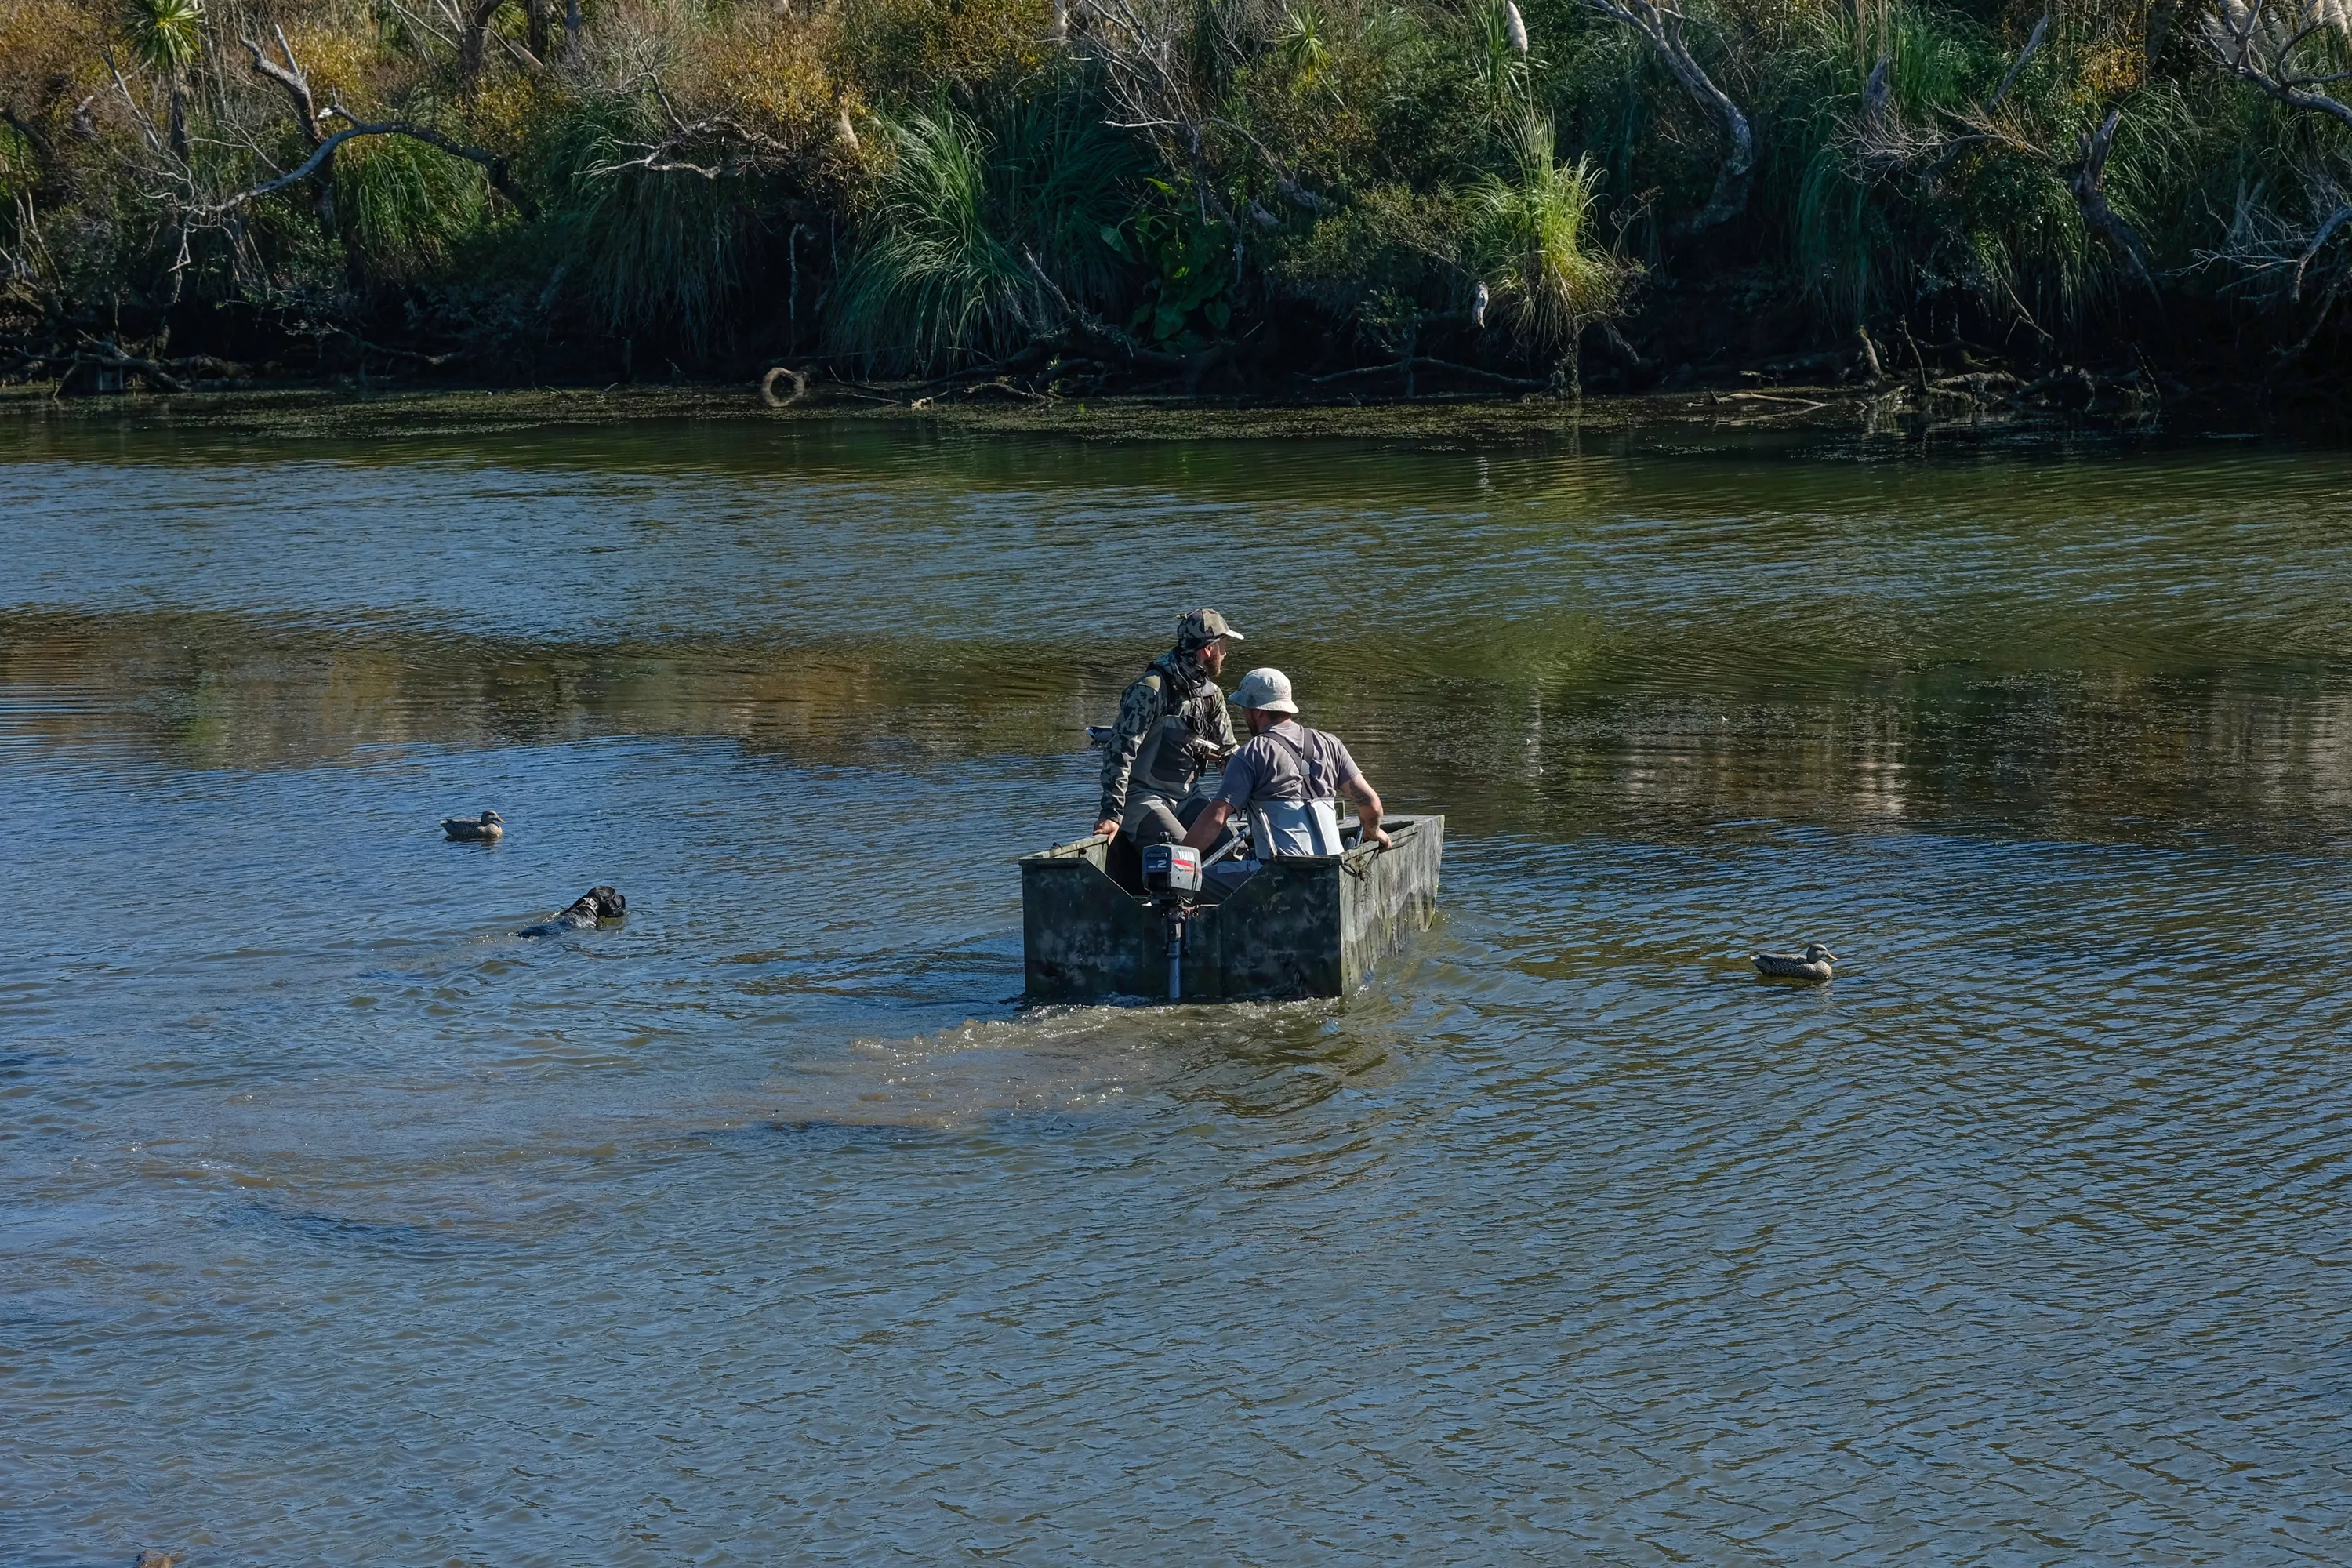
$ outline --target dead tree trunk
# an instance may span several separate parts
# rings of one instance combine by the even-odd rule
[[[299,130],[315,156],[326,139],[310,84],[293,55],[281,28],[277,30],[276,38],[286,63],[281,66],[270,58],[250,34],[240,38],[257,72],[278,84],[289,100]],[[331,237],[339,231],[334,194],[334,151],[330,147],[310,176],[313,187],[313,205],[322,228]]]
[[[458,79],[461,92],[471,92],[478,83],[487,62],[492,22],[506,0],[470,0],[463,15],[464,23],[458,54]]]
[[[2321,89],[2344,79],[2345,73],[2324,61],[2306,61],[2301,52],[2331,30],[2325,9],[2316,0],[2292,0],[2288,5],[2264,0],[2240,0],[2212,8],[2201,18],[2201,37],[2222,68],[2274,100],[2304,110],[2327,115],[2352,129],[2352,105]]]
[[[1738,217],[1747,207],[1754,150],[1753,129],[1747,116],[1696,60],[1683,34],[1684,16],[1674,0],[1581,0],[1589,8],[1635,31],[1660,57],[1687,93],[1718,125],[1727,151],[1707,205],[1687,223],[1689,231],[1697,232]]]
[[[2080,164],[2068,184],[2087,226],[2111,247],[2153,294],[2158,292],[2145,247],[2135,231],[2110,206],[2104,190],[2106,165],[2122,114],[2121,108],[2111,109],[2096,130],[2082,138]]]
[[[191,96],[184,71],[175,68],[171,75],[168,103],[168,132],[170,144],[174,154],[185,163],[190,155],[187,117]]]

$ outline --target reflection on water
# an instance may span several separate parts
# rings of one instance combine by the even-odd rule
[[[2348,1314],[2335,1286],[2352,1028],[2343,864],[2352,504],[2336,456],[2250,447],[1986,450],[1927,462],[1851,442],[1661,449],[1633,437],[1470,451],[1375,444],[986,442],[887,427],[675,426],[267,447],[46,425],[18,444],[0,584],[0,893],[20,915],[0,973],[0,1416],[13,1436],[0,1535],[28,1563],[83,1565],[170,1543],[212,1560],[659,1563],[793,1557],[1444,1562],[2332,1562],[2347,1522]],[[1349,1005],[1020,1009],[1016,855],[1086,826],[1092,762],[1080,739],[1181,608],[1225,607],[1400,805],[1450,813],[1445,921]],[[511,935],[600,881],[629,895],[623,928],[555,944]],[[1845,959],[1826,991],[1756,984],[1744,952],[1817,938]],[[513,826],[495,847],[444,843],[438,818],[491,805]]]

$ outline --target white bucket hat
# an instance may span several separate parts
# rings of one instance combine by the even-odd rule
[[[1296,715],[1298,710],[1293,699],[1292,686],[1288,678],[1277,668],[1265,667],[1248,671],[1234,689],[1230,700],[1234,704],[1243,708]]]

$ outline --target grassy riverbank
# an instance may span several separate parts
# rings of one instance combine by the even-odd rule
[[[2177,397],[2191,386],[2333,386],[2352,215],[2352,111],[2326,79],[2352,58],[2334,0],[2132,0],[2045,8],[2041,0],[1693,0],[1678,14],[1641,0],[0,0],[0,374],[79,391],[236,387],[332,375],[498,384],[747,379],[782,363],[834,384],[965,374],[1019,394],[1408,397],[1798,382],[1915,386],[2000,373],[2060,404]]]

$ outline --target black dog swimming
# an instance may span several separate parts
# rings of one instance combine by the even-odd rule
[[[613,888],[601,885],[591,889],[552,920],[523,929],[517,934],[527,937],[543,937],[562,935],[570,931],[596,929],[603,920],[618,920],[626,914],[625,897]]]

